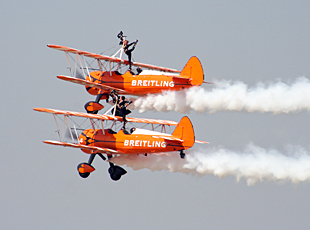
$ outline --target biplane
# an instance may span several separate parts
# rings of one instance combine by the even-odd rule
[[[98,103],[104,99],[108,102],[111,90],[118,94],[140,96],[151,94],[160,93],[167,90],[176,91],[195,86],[199,86],[203,83],[209,83],[204,81],[204,74],[202,66],[198,58],[194,56],[189,59],[182,71],[163,67],[140,63],[136,62],[132,62],[132,66],[138,68],[134,70],[128,70],[129,61],[122,59],[123,49],[119,49],[113,56],[107,56],[79,50],[63,46],[50,44],[48,47],[65,52],[68,62],[71,76],[57,76],[59,79],[83,85],[86,87],[87,92],[96,97],[95,101],[91,101],[85,104],[85,108],[88,113],[96,113],[105,106]]]
[[[126,120],[132,124],[148,125],[152,127],[149,129],[133,127],[128,130],[123,128],[117,130],[117,124],[123,122],[123,118],[118,116],[107,115],[109,111],[104,114],[94,114],[42,108],[34,108],[35,111],[49,113],[53,114],[56,124],[60,141],[48,140],[42,142],[48,144],[81,149],[85,153],[90,155],[88,162],[83,162],[77,166],[78,173],[83,178],[87,178],[95,169],[92,165],[93,160],[97,155],[105,161],[119,154],[142,154],[146,156],[149,154],[158,154],[175,151],[179,153],[181,158],[185,157],[184,150],[191,148],[196,143],[207,143],[207,142],[195,140],[194,130],[190,119],[186,116],[181,119],[179,123],[173,121],[152,119],[134,118],[127,117]],[[125,169],[109,161],[110,166],[108,171],[112,180],[118,181],[123,175],[127,173]],[[176,126],[172,134],[169,134],[167,129]],[[59,122],[64,123],[61,131]],[[79,118],[83,120],[79,123],[75,120]],[[84,121],[89,119],[89,123]],[[88,123],[87,127],[82,127]],[[103,155],[106,154],[107,158]]]

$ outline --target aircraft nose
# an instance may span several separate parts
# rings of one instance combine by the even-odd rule
[[[92,145],[90,144],[94,143],[93,137],[94,133],[92,129],[86,129],[88,130],[84,130],[79,137],[79,143],[83,145]]]

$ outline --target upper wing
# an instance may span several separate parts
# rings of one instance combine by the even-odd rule
[[[57,76],[59,79],[75,83],[86,86],[91,87],[92,87],[104,90],[110,91],[114,90],[118,92],[119,93],[126,94],[131,93],[131,91],[127,91],[117,88],[109,86],[96,83],[91,82],[77,78],[73,77],[65,76]]]
[[[129,61],[115,57],[106,56],[93,53],[85,51],[78,50],[76,49],[58,45],[55,45],[49,44],[48,47],[51,48],[70,53],[81,55],[92,58],[100,60],[108,61],[122,64],[129,65]],[[176,73],[180,73],[181,71],[169,68],[140,63],[136,62],[132,62],[132,63],[133,66],[137,66],[149,69],[157,70],[167,72]]]
[[[140,123],[157,124],[168,125],[173,126],[177,126],[178,123],[174,121],[166,120],[150,119],[139,118],[135,118],[127,117],[126,120],[130,122]]]
[[[47,141],[43,141],[44,143],[54,145],[62,146],[66,147],[81,148],[79,149],[94,150],[103,153],[115,153],[113,154],[119,153],[123,153],[118,151],[106,148],[103,148],[94,146],[90,146],[78,144],[64,142],[49,140],[45,140]]]
[[[176,73],[180,73],[181,71],[169,68],[161,67],[148,64],[145,64],[136,62],[132,62],[133,67],[134,66],[138,66],[144,68],[150,69],[153,70],[157,70],[165,72]],[[129,65],[129,61],[128,64],[126,63],[128,65]]]
[[[78,50],[73,48],[66,47],[64,46],[56,45],[48,44],[50,45],[46,45],[50,48],[56,49],[62,51],[64,51],[70,53],[81,55],[88,57],[97,59],[101,60],[110,61],[118,63],[122,63],[127,61],[125,60],[114,57],[106,56],[93,53],[85,51]],[[130,63],[127,60],[128,64]],[[126,64],[125,62],[124,64]]]
[[[76,112],[61,110],[42,108],[34,108],[35,111],[44,112],[48,113],[64,115],[82,117],[95,119],[104,120],[112,120],[123,121],[123,118],[118,116],[105,115],[93,114],[84,113],[80,112]],[[133,118],[127,117],[126,120],[130,122],[140,123],[157,124],[176,126],[178,123],[174,121],[164,120],[151,119],[137,118]]]
[[[79,112],[75,112],[62,110],[51,109],[43,108],[34,108],[35,111],[44,112],[49,113],[62,115],[75,116],[80,117],[91,118],[103,120],[118,120],[118,117],[114,117],[109,115],[105,115],[91,114]]]

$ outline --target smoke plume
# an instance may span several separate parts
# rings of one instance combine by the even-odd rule
[[[215,149],[213,148],[201,149],[200,151],[188,150],[185,159],[181,159],[178,152],[156,155],[121,155],[111,159],[116,165],[126,165],[136,170],[147,168],[154,171],[168,170],[172,172],[180,172],[195,175],[204,175],[209,174],[222,177],[231,175],[235,177],[237,181],[244,178],[249,186],[253,185],[257,182],[265,180],[282,181],[288,181],[296,183],[310,180],[310,156],[306,150],[299,147],[291,147],[286,154],[281,153],[273,149],[265,150],[250,143],[243,152],[236,152],[220,147]]]
[[[135,108],[140,110],[138,112],[144,112],[148,110],[168,112],[169,111],[176,111],[184,113],[187,113],[191,110],[202,112],[208,111],[211,113],[218,111],[236,111],[259,112],[263,113],[270,112],[275,114],[297,112],[304,110],[310,110],[310,80],[304,77],[299,77],[291,84],[287,84],[280,81],[268,84],[260,83],[253,87],[250,87],[244,83],[239,81],[235,82],[227,81],[215,81],[214,85],[210,85],[205,88],[201,87],[194,87],[189,89],[178,91],[167,91],[157,95],[150,95],[137,99],[134,103]]]

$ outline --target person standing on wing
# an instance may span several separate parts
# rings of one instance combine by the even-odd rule
[[[136,45],[138,41],[137,39],[136,41],[129,44],[128,45],[129,41],[128,40],[124,40],[123,43],[123,48],[125,53],[128,57],[129,65],[129,70],[131,70],[131,66],[132,62],[131,63],[132,52],[135,48]],[[133,44],[133,46],[130,50],[130,45],[131,47]]]
[[[129,65],[129,69],[131,72],[131,67],[132,61],[131,63],[132,52],[135,48],[136,45],[138,41],[137,39],[136,41],[129,44],[128,45],[129,41],[127,39],[126,41],[126,36],[124,36],[122,31],[120,31],[117,36],[120,40],[119,46],[120,45],[122,45],[122,47],[124,51],[128,57]],[[133,46],[130,50],[130,45],[131,47],[133,44]]]
[[[126,117],[126,115],[130,114],[132,112],[126,107],[128,106],[133,102],[131,101],[127,101],[125,97],[126,96],[121,96],[120,100],[118,101],[118,105],[122,115],[123,119],[123,129],[125,129],[125,126],[127,122]]]

